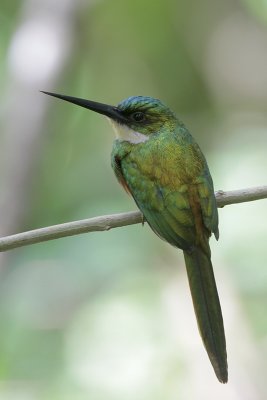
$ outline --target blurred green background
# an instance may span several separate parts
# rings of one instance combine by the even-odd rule
[[[258,0],[228,1],[142,0],[129,1],[115,0],[32,0],[16,1],[2,0],[0,8],[0,59],[1,113],[0,160],[0,236],[52,224],[135,209],[135,204],[120,188],[110,167],[110,156],[113,134],[106,120],[100,116],[43,95],[38,90],[47,90],[114,104],[131,95],[147,95],[160,98],[178,113],[199,143],[208,160],[216,189],[230,190],[266,184],[267,156],[267,2]],[[267,351],[267,225],[267,201],[263,201],[232,206],[220,210],[220,241],[211,240],[213,260],[224,316],[229,356],[229,383],[224,386],[217,382],[199,337],[193,311],[181,253],[161,241],[146,227],[134,226],[58,240],[1,254],[0,297],[0,398],[11,400],[78,399],[113,400],[266,399]]]

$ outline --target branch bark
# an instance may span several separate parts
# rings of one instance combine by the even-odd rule
[[[133,211],[131,212],[101,216],[47,227],[29,231],[8,236],[0,238],[0,252],[2,252],[20,247],[42,242],[80,234],[99,231],[106,231],[114,228],[141,223],[143,223],[143,218],[140,211]],[[267,186],[263,186],[246,189],[236,190],[227,192],[220,190],[215,193],[217,204],[217,206],[221,208],[227,205],[263,199],[267,197]]]

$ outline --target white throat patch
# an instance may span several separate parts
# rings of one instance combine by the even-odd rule
[[[131,143],[136,144],[145,142],[149,140],[149,136],[143,134],[137,131],[135,131],[125,125],[122,125],[109,118],[108,118],[115,132],[116,138],[127,141]]]

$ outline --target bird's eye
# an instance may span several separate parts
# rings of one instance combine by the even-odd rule
[[[136,122],[141,122],[145,120],[145,114],[142,112],[137,112],[133,113],[131,117],[132,117],[132,119]]]

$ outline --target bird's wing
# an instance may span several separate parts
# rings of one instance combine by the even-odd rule
[[[204,174],[198,179],[198,185],[197,183],[198,191],[198,195],[205,227],[211,232],[213,232],[218,241],[219,236],[218,223],[218,212],[216,203],[216,199],[214,193],[213,182],[208,170],[206,170]]]
[[[188,197],[188,192],[183,187],[183,191],[170,192],[166,189],[161,188],[154,183],[154,196],[157,196],[157,201],[152,203],[154,204],[149,203],[149,198],[140,200],[138,194],[137,196],[133,195],[134,198],[145,217],[148,223],[156,234],[169,243],[182,249],[189,249],[195,241],[194,225],[195,225],[194,217],[192,213]]]
[[[156,195],[158,200],[151,203],[151,190],[149,195],[143,194],[141,200],[139,194],[134,190],[130,190],[138,206],[144,215],[148,223],[154,231],[159,236],[171,244],[184,250],[188,250],[196,245],[200,245],[207,254],[210,254],[208,239],[212,231],[218,232],[217,208],[214,212],[214,203],[212,199],[213,191],[209,197],[209,192],[205,183],[189,185],[183,185],[180,191],[171,191],[166,188],[160,188],[156,182],[150,185],[153,187],[154,199]]]

